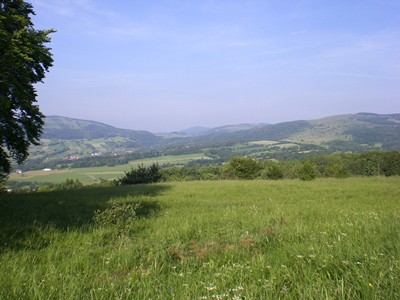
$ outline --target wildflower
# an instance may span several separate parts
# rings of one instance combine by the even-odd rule
[[[372,283],[369,283],[368,286],[372,288],[373,287]]]
[[[212,295],[212,298],[214,298],[218,300],[226,298],[228,295],[224,294],[218,295],[219,294],[215,295]]]

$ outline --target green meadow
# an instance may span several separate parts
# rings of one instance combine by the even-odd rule
[[[400,177],[355,177],[344,179],[319,179],[308,182],[298,180],[210,181],[178,182],[130,186],[91,186],[76,190],[21,194],[13,193],[0,195],[0,299],[400,299]]]
[[[125,171],[129,171],[131,168],[135,168],[140,165],[148,166],[154,163],[161,165],[167,164],[178,165],[184,165],[192,160],[201,159],[205,158],[204,153],[196,153],[192,154],[174,155],[169,155],[143,159],[130,161],[128,164],[109,167],[109,166],[82,168],[75,168],[59,170],[43,171],[45,170],[30,171],[19,174],[14,173],[10,175],[9,180],[11,181],[33,183],[31,182],[44,183],[60,183],[64,182],[68,179],[77,179],[84,184],[90,184],[98,182],[102,180],[110,180],[118,178],[124,175]]]

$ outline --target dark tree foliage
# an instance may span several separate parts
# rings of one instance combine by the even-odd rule
[[[15,159],[20,164],[28,157],[28,149],[31,144],[37,144],[43,129],[44,117],[36,103],[36,91],[33,85],[44,80],[45,74],[52,65],[53,61],[50,49],[44,45],[50,41],[49,34],[55,30],[35,30],[30,15],[34,14],[32,5],[22,0],[0,0],[0,173],[4,178],[11,170],[11,159]]]

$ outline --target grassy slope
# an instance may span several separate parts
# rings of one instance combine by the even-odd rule
[[[345,131],[349,128],[362,124],[362,122],[358,121],[356,115],[337,115],[339,116],[328,117],[316,120],[308,121],[313,126],[299,133],[296,133],[290,137],[290,140],[307,143],[319,145],[333,140],[340,140],[347,141],[351,140],[351,136],[345,134]]]
[[[400,218],[398,214],[400,207],[400,177],[387,178],[351,178],[344,180],[322,179],[311,182],[289,181],[239,181],[189,182],[126,187],[107,187],[65,192],[3,195],[0,201],[0,299],[216,299],[269,299],[286,298],[395,299],[400,297]],[[112,202],[133,202],[141,202],[140,219],[125,226],[95,226],[91,220],[96,209],[104,210]]]

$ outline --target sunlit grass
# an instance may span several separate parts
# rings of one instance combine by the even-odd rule
[[[113,187],[65,192],[2,196],[0,200],[0,216],[2,244],[0,248],[0,299],[234,299],[313,299],[395,299],[400,297],[400,216],[400,178],[378,178],[320,179],[312,182],[288,181],[232,181],[188,182],[126,187]],[[141,203],[137,219],[121,226],[93,223],[95,211],[104,211],[112,203]]]

